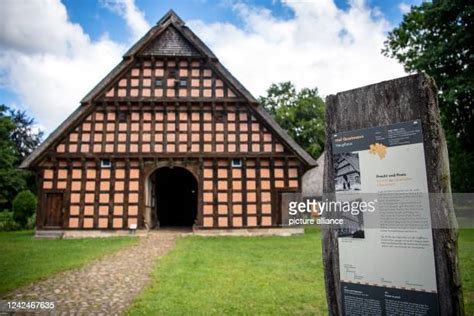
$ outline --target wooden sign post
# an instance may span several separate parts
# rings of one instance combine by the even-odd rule
[[[405,234],[400,230],[393,232],[375,227],[367,227],[367,222],[358,224],[363,228],[347,229],[341,235],[341,230],[334,227],[323,228],[323,258],[325,269],[325,282],[330,315],[349,315],[357,311],[361,313],[385,315],[393,313],[402,314],[415,310],[417,314],[438,315],[464,315],[464,310],[457,255],[457,232],[451,196],[448,155],[437,102],[437,91],[434,81],[425,74],[417,74],[328,96],[326,102],[326,133],[324,177],[324,196],[333,201],[341,191],[357,195],[368,188],[386,190],[386,186],[392,185],[394,191],[410,187],[425,193],[426,198],[436,194],[436,203],[430,197],[425,208],[430,226],[416,237],[417,230]],[[419,244],[402,250],[406,241],[399,243],[404,238],[411,238]],[[385,206],[385,212],[404,212],[403,207],[392,211]],[[420,255],[423,260],[414,260],[413,254]],[[371,265],[370,269],[360,265]],[[399,214],[402,221],[405,214]]]

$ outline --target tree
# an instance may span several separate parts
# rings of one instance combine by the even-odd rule
[[[10,109],[9,111],[10,117],[15,126],[15,128],[12,133],[11,138],[15,145],[21,161],[23,161],[32,151],[38,147],[41,142],[43,136],[43,132],[35,129],[34,127],[35,121],[33,118],[27,116],[26,111],[14,110]]]
[[[403,64],[407,72],[423,71],[434,78],[439,88],[439,102],[443,126],[447,135],[453,187],[457,192],[465,192],[474,191],[474,93],[474,6],[472,2],[460,0],[435,0],[431,2],[424,2],[419,6],[412,6],[411,11],[405,15],[401,24],[389,33],[385,46],[382,51],[384,55],[396,59]]]
[[[18,191],[25,188],[26,182],[23,174],[16,169],[18,162],[18,156],[14,142],[11,140],[11,136],[15,128],[16,127],[8,115],[6,117],[7,107],[3,105],[0,105],[0,204],[1,210],[8,207],[13,196],[15,196]]]
[[[35,183],[34,178],[31,173],[23,170],[19,170],[18,167],[25,157],[39,144],[42,132],[35,132],[33,128],[34,120],[27,117],[24,112],[14,111],[4,105],[0,105],[0,211],[10,208],[12,199],[18,192],[27,188],[31,190],[35,191]]]
[[[272,84],[267,91],[267,95],[259,98],[260,103],[289,134],[292,138],[310,154],[317,159],[324,149],[325,135],[325,125],[324,121],[325,105],[323,100],[318,94],[317,88],[312,89],[304,88],[297,92],[292,82],[284,82],[276,84]]]

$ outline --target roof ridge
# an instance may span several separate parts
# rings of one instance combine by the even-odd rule
[[[176,13],[173,9],[170,9],[156,24],[158,25],[162,25],[171,19],[173,21],[179,24],[184,25],[185,23]]]

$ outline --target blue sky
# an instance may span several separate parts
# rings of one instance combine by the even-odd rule
[[[149,23],[154,24],[170,9],[175,10],[183,20],[190,20],[199,19],[209,23],[218,22],[229,22],[233,24],[241,26],[242,22],[232,9],[231,1],[182,0],[137,0],[136,4],[144,13],[146,19]],[[127,30],[123,20],[117,15],[106,8],[100,0],[64,0],[63,2],[67,8],[71,21],[80,24],[91,38],[97,39],[106,32],[114,40],[123,42],[127,41]],[[400,9],[400,3],[415,4],[421,1],[371,0],[367,2],[369,6],[379,8],[384,15],[393,25],[397,25],[402,19],[402,13]],[[291,18],[294,13],[279,1],[271,0],[263,0],[257,1],[241,1],[252,5],[270,9],[276,17],[283,19]],[[342,9],[347,9],[349,1],[341,0],[334,1],[338,7]]]
[[[21,0],[5,0],[0,3],[0,102],[27,110],[48,133],[53,129],[78,105],[81,98],[119,61],[122,53],[170,9],[174,10],[208,45],[239,80],[256,96],[262,95],[270,84],[276,81],[291,80],[300,88],[304,86],[318,87],[323,96],[350,88],[399,76],[404,74],[401,66],[381,56],[380,51],[387,32],[399,23],[410,4],[419,4],[421,0],[350,0],[320,0],[288,3],[275,0],[249,1],[163,0],[159,1],[137,0]],[[262,69],[257,76],[255,69]]]

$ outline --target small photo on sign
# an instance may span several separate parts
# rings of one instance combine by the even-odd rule
[[[356,153],[341,153],[339,154],[335,154],[334,157],[335,190],[336,192],[353,191],[360,191],[361,188],[360,173],[359,155]]]

